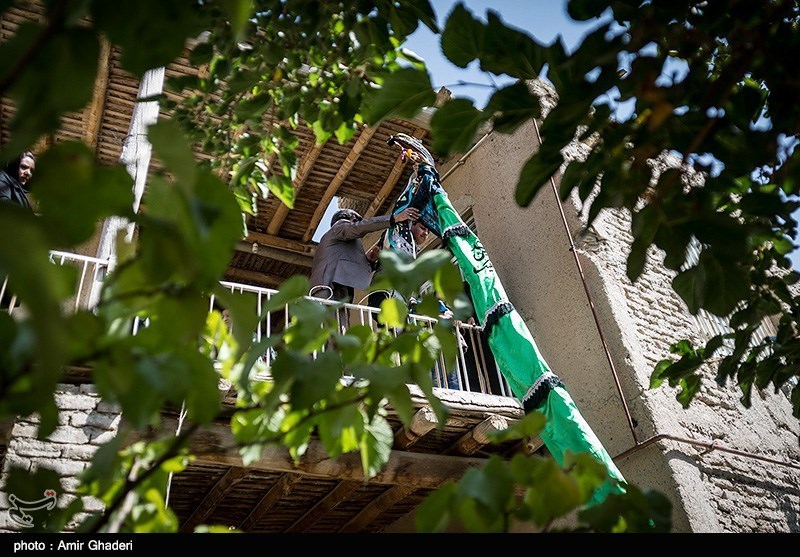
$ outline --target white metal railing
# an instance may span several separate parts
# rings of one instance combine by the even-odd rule
[[[445,370],[445,363],[442,356],[430,372],[435,387],[513,397],[510,388],[500,372],[480,326],[457,322],[454,332],[458,348],[457,358],[453,369]],[[101,284],[108,269],[108,260],[59,251],[50,251],[50,261],[54,264],[64,266],[71,265],[78,269],[75,294],[68,302],[66,310],[91,309],[97,304]],[[342,309],[336,313],[340,331],[354,325],[367,325],[374,331],[382,327],[378,322],[379,307],[349,303],[340,305]],[[233,293],[256,296],[256,313],[261,317],[266,302],[276,294],[277,290],[223,281],[221,285]],[[289,313],[284,306],[263,317],[254,334],[254,340],[258,341],[273,334],[275,317],[283,319],[282,327],[289,326]],[[5,276],[0,283],[1,309],[11,314],[20,314],[25,311],[9,287],[8,280]],[[409,314],[409,322],[432,328],[438,320],[426,316]],[[146,327],[148,323],[146,319],[135,318],[131,330],[135,335],[141,327]],[[325,305],[339,305],[336,301],[306,296],[310,300]],[[271,365],[274,354],[270,349],[262,358],[267,366]],[[211,297],[209,311],[215,308],[215,299]],[[348,323],[343,322],[345,315]]]
[[[50,262],[60,266],[75,266],[78,271],[78,276],[75,295],[69,300],[67,309],[75,311],[79,309],[87,309],[95,306],[99,292],[99,285],[102,281],[108,268],[108,260],[101,259],[72,253],[57,251],[51,251],[49,256]],[[13,315],[23,310],[16,296],[9,288],[8,277],[3,277],[0,287],[1,310]]]
[[[435,387],[484,393],[502,396],[513,397],[509,386],[502,376],[485,340],[482,327],[465,323],[457,323],[455,329],[458,351],[454,369],[446,370],[442,356],[431,371],[433,382]],[[342,304],[329,300],[307,296],[306,299],[325,305],[339,305],[343,309],[337,312],[337,322],[340,330],[346,331],[349,326],[365,325],[374,331],[382,327],[376,319],[380,308],[352,303]],[[264,306],[277,292],[276,290],[224,281],[220,283],[232,293],[256,295],[256,313],[262,315]],[[289,314],[285,306],[279,310],[274,310],[271,315],[263,316],[262,324],[254,333],[254,340],[259,341],[266,336],[270,336],[273,332],[275,316],[283,320],[282,326],[286,327],[289,323]],[[431,328],[435,325],[436,319],[420,315],[409,314],[408,320],[412,323]],[[274,354],[268,350],[263,357],[267,366],[271,365]],[[210,310],[214,307],[213,297],[210,303]]]

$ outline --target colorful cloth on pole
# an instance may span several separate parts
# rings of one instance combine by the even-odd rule
[[[624,478],[599,440],[579,412],[561,380],[553,373],[540,353],[528,328],[508,298],[484,247],[454,209],[441,185],[432,157],[418,139],[402,134],[390,137],[388,144],[402,147],[405,156],[415,152],[421,160],[392,211],[394,215],[409,206],[419,208],[422,222],[443,241],[455,256],[462,275],[469,285],[473,304],[480,324],[484,326],[493,355],[503,375],[515,396],[520,399],[526,412],[537,410],[546,415],[547,423],[540,435],[545,445],[559,464],[563,465],[567,450],[573,453],[588,452],[607,467],[610,480],[594,493],[590,504],[601,502],[611,493],[624,491]],[[402,238],[401,232],[390,230],[386,236],[391,239],[395,233]]]

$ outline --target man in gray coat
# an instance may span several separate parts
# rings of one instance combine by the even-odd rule
[[[310,295],[322,298],[348,302],[352,302],[355,289],[364,290],[370,285],[372,277],[372,265],[365,254],[362,239],[367,233],[388,228],[396,223],[417,219],[420,212],[415,208],[409,207],[395,215],[386,215],[365,219],[357,212],[351,209],[342,209],[335,212],[331,220],[331,227],[321,238],[314,255],[310,278]]]

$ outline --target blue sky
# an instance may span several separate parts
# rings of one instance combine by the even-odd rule
[[[461,1],[475,17],[485,20],[487,8],[496,11],[504,22],[528,33],[541,42],[549,43],[561,34],[567,49],[574,47],[583,35],[592,28],[592,24],[580,24],[571,20],[566,13],[566,0],[430,0],[442,30],[452,8]],[[456,85],[459,81],[492,85],[491,77],[477,69],[477,62],[464,69],[453,65],[442,55],[438,37],[422,25],[409,39],[404,46],[426,61],[436,91],[443,86],[451,90],[453,96],[470,98],[479,106],[484,106],[491,92],[490,87]],[[339,208],[335,197],[322,219],[313,239],[317,242],[328,227],[330,216]],[[495,84],[512,81],[495,78]]]
[[[448,16],[456,4],[463,3],[473,16],[485,20],[488,8],[495,11],[505,23],[528,33],[542,43],[550,43],[559,35],[568,50],[572,50],[584,35],[597,25],[597,21],[583,22],[573,21],[566,13],[566,0],[430,0],[442,29]],[[420,27],[404,45],[426,61],[435,90],[445,86],[457,97],[469,97],[479,106],[483,107],[492,91],[489,86],[459,85],[460,82],[489,85],[493,84],[502,84],[510,80],[490,76],[480,71],[475,62],[466,68],[460,68],[452,64],[442,55],[438,37],[424,27]],[[327,230],[330,217],[338,207],[335,197],[314,236],[315,242]],[[800,271],[800,250],[795,250],[791,256],[794,268]],[[795,219],[800,220],[800,209],[795,214]]]
[[[448,15],[456,4],[461,3],[477,18],[486,20],[487,8],[497,12],[504,23],[526,32],[542,43],[551,43],[559,34],[570,51],[585,33],[592,29],[596,22],[586,23],[575,22],[566,14],[566,0],[430,0],[438,17],[439,26],[443,29]],[[415,32],[407,42],[405,46],[424,59],[429,69],[434,86],[437,90],[444,85],[456,96],[472,98],[477,104],[483,106],[491,93],[490,87],[467,87],[457,85],[461,81],[491,85],[491,78],[477,68],[477,63],[473,63],[465,69],[459,68],[450,63],[441,53],[438,37],[423,27]],[[505,83],[502,79],[495,78],[495,83]]]
[[[566,0],[431,0],[441,28],[443,28],[448,15],[456,4],[463,3],[473,16],[485,20],[487,9],[495,11],[506,24],[524,31],[543,43],[550,43],[559,35],[568,50],[572,50],[584,35],[597,25],[598,21],[575,22],[566,13]],[[442,55],[437,36],[424,27],[416,31],[404,45],[424,59],[429,70],[435,89],[445,86],[457,97],[469,97],[479,106],[484,106],[491,92],[491,87],[458,85],[463,82],[491,85],[494,78],[496,84],[505,83],[503,79],[490,76],[480,71],[475,62],[465,69],[453,65]],[[800,270],[800,249],[796,249],[790,256],[795,269]],[[800,220],[800,209],[794,213],[795,220]]]

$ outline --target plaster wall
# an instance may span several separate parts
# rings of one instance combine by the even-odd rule
[[[558,198],[549,184],[525,208],[518,206],[514,197],[519,171],[538,145],[536,129],[531,121],[511,135],[491,134],[469,155],[440,168],[449,197],[459,212],[472,208],[478,234],[512,302],[522,316],[550,367],[565,383],[577,407],[613,458],[660,433],[719,445],[785,462],[800,463],[799,428],[785,393],[755,393],[750,410],[743,408],[735,385],[719,387],[710,369],[701,393],[686,410],[675,399],[678,390],[666,386],[650,389],[650,376],[657,361],[668,357],[670,344],[684,337],[697,338],[700,334],[697,323],[671,288],[672,274],[662,266],[662,256],[653,249],[644,273],[634,285],[625,276],[625,262],[631,241],[629,215],[623,211],[603,211],[590,228],[586,226],[585,209],[575,196],[563,202],[566,226],[560,212]],[[641,487],[657,489],[673,502],[673,530],[679,532],[800,532],[800,476],[796,469],[673,441],[657,441],[616,462],[627,480]],[[580,268],[570,248],[570,236],[575,244]]]

